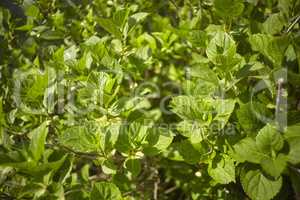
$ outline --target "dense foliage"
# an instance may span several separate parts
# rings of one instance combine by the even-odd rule
[[[300,59],[300,0],[136,0],[132,1],[114,0],[0,0],[0,199],[119,200],[143,199],[210,200],[224,199],[283,200],[300,199]]]

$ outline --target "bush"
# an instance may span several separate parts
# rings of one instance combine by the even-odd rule
[[[119,200],[142,199],[165,200],[243,199],[264,200],[274,199],[287,200],[300,198],[300,110],[299,106],[300,64],[300,36],[299,17],[300,2],[296,0],[185,0],[154,1],[138,0],[128,2],[119,0],[108,1],[96,0],[35,0],[1,0],[0,5],[0,150],[0,199],[63,199]]]

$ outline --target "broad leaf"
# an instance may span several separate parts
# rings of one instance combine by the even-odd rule
[[[244,139],[243,139],[236,144],[234,146],[234,154],[233,156],[237,161],[242,162],[248,161],[250,162],[259,164],[263,159],[268,159],[268,156],[262,152],[261,152],[253,138],[248,137]]]
[[[132,175],[134,177],[138,176],[141,171],[141,161],[138,159],[127,159],[125,162],[125,167]]]
[[[231,37],[231,36],[224,32],[217,32],[213,38],[208,45],[207,49],[206,50],[206,54],[209,60],[215,64],[220,66],[221,67],[226,69],[226,67],[231,65],[233,63],[234,59],[233,59],[236,53],[236,46],[234,41]]]
[[[289,148],[288,161],[293,164],[297,164],[300,163],[300,136],[299,132],[300,128],[300,124],[296,124],[292,126],[290,126],[288,127],[284,135],[289,145]]]
[[[153,128],[150,132],[146,139],[146,140],[148,143],[143,148],[144,153],[148,155],[155,155],[162,152],[166,150],[172,142],[173,140],[173,134],[170,130],[161,128]]]
[[[262,160],[260,164],[265,173],[266,173],[274,177],[274,178],[278,178],[281,174],[285,168],[287,163],[287,156],[283,154],[279,154],[276,158],[267,158]]]
[[[225,154],[224,154],[219,157],[215,157],[209,164],[208,170],[208,174],[218,183],[225,184],[227,184],[231,182],[235,182],[235,169],[234,162],[231,157]]]
[[[214,0],[214,4],[216,11],[217,14],[222,17],[227,18],[232,18],[241,15],[243,11],[244,7],[243,0]]]
[[[283,138],[281,135],[274,126],[268,124],[263,128],[261,129],[256,137],[256,143],[258,148],[263,152],[267,154],[270,154],[273,150],[277,152],[283,148],[283,144],[284,144]]]
[[[282,179],[281,177],[275,180],[270,179],[265,176],[264,175],[260,170],[256,169],[257,170],[243,170],[240,177],[241,178],[241,182],[244,190],[249,197],[254,200],[269,200],[271,199],[279,192],[282,185]]]
[[[215,109],[217,114],[214,118],[214,120],[219,122],[221,124],[220,128],[224,128],[224,127],[227,123],[231,115],[234,110],[236,102],[234,99],[216,99],[218,100],[214,101]]]
[[[182,118],[188,120],[194,120],[205,123],[205,122],[210,123],[212,116],[213,111],[212,102],[207,99],[200,98],[200,97],[189,96],[181,95],[183,96],[178,96],[172,99],[171,103],[172,109],[172,111]]]
[[[92,125],[85,124],[85,126],[75,126],[68,128],[65,130],[63,132],[59,137],[59,142],[63,145],[76,151],[85,152],[97,151],[100,147],[100,133],[98,129]]]
[[[240,105],[240,109],[238,109],[236,113],[237,115],[238,121],[242,128],[248,133],[255,133],[260,127],[262,123],[259,119],[260,116],[263,116],[268,113],[267,112],[268,110],[262,104],[254,102],[248,102],[250,103],[242,104]]]
[[[181,133],[180,134],[186,137],[190,138],[190,139],[192,143],[196,143],[201,142],[204,138],[205,136],[204,127],[201,127],[200,124],[195,121],[182,120],[177,126],[177,130]]]
[[[269,35],[263,34],[254,34],[249,37],[249,41],[253,50],[258,51],[268,58],[276,67],[281,67],[281,65],[284,55],[285,51],[288,46],[289,42],[288,43],[288,38],[283,36],[281,37],[273,37]]]
[[[117,186],[112,183],[106,182],[99,182],[94,184],[91,193],[91,200],[121,200],[123,199],[119,190]]]
[[[268,34],[276,34],[280,32],[283,28],[286,23],[284,16],[280,13],[277,13],[270,15],[266,21],[263,24],[264,31]]]
[[[99,18],[97,21],[102,28],[111,34],[115,36],[120,39],[122,38],[122,34],[120,30],[120,26],[119,28],[111,19],[102,18]]]

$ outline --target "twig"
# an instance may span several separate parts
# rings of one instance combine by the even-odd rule
[[[168,194],[176,190],[177,188],[177,186],[174,186],[168,189],[163,193]]]
[[[169,1],[173,4],[177,11],[179,11],[179,8],[174,0],[171,0]]]
[[[95,158],[103,155],[96,153],[95,153],[79,152],[72,149],[68,147],[58,144],[54,145],[55,144],[47,144],[45,145],[51,148],[52,147],[58,147],[68,151],[77,155],[86,157],[91,159],[95,159]]]
[[[300,15],[299,15],[288,28],[286,31],[286,33],[289,33],[294,26],[300,19]]]
[[[156,181],[154,184],[154,191],[153,196],[154,200],[157,200],[157,194],[158,188],[158,184]]]

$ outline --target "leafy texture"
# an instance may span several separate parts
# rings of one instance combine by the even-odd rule
[[[187,199],[191,200],[240,199],[266,200],[271,199],[289,200],[300,195],[299,187],[300,141],[299,137],[300,109],[299,99],[300,71],[300,31],[299,20],[300,0],[218,0],[158,1],[134,0],[130,1],[74,0],[57,1],[37,0],[0,0],[0,199],[116,200],[120,199],[132,200],[149,199],[160,200]]]

